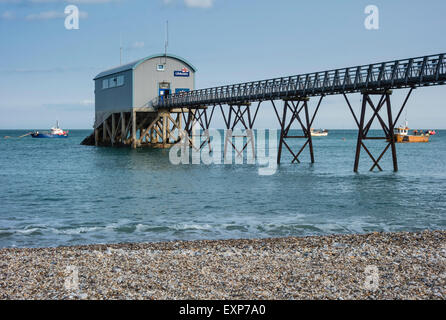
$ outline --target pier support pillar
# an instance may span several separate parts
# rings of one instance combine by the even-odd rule
[[[102,141],[104,144],[107,138],[107,119],[105,120],[104,121],[102,125]]]
[[[165,113],[162,116],[162,144],[163,148],[166,148],[167,140],[167,131],[168,127],[167,116]]]
[[[132,115],[131,119],[132,123],[132,148],[135,149],[137,148],[136,129],[137,131],[136,124],[136,115],[137,115],[136,111],[132,111]]]
[[[212,107],[205,106],[201,106],[196,108],[182,108],[181,112],[184,122],[184,131],[187,135],[187,142],[190,147],[197,151],[201,150],[206,145],[208,145],[210,154],[212,152],[211,141],[209,131],[210,124],[212,120],[215,108],[215,105],[213,105],[210,114],[208,109]],[[194,137],[200,137],[200,141],[199,145],[194,145]],[[201,140],[202,135],[207,138],[202,142]],[[179,117],[178,120],[181,125],[181,117]],[[201,134],[200,130],[203,130],[203,135]],[[195,125],[199,124],[199,128]]]
[[[307,97],[296,97],[287,99],[283,99],[284,105],[282,116],[280,116],[275,104],[272,100],[273,107],[281,128],[278,151],[277,158],[277,163],[280,164],[282,155],[283,146],[286,147],[293,157],[291,163],[300,163],[299,157],[307,145],[309,146],[311,164],[315,162],[311,130],[312,125],[319,109],[324,96],[321,96],[317,106],[311,118],[308,104],[309,98]],[[299,139],[297,138],[306,139],[306,141],[299,151],[295,153],[287,142],[287,139]],[[292,124],[296,121],[299,123],[303,132],[303,136],[295,136],[289,135]],[[300,114],[304,110],[304,120],[302,120]],[[291,110],[291,117],[288,118],[287,111]]]
[[[111,142],[112,146],[114,146],[116,133],[116,123],[115,114],[113,113],[111,117],[112,126],[111,135]]]
[[[172,117],[173,113],[168,110],[161,110],[156,113],[149,113],[144,120],[140,123],[141,129],[139,139],[137,139],[137,146],[149,146],[157,148],[169,148],[180,140],[180,131],[179,116],[178,112],[176,120]],[[175,132],[179,132],[176,137]]]
[[[121,132],[120,141],[123,145],[124,144],[127,137],[127,130],[125,117],[125,113],[123,112],[120,113],[121,119]]]
[[[254,113],[251,113],[251,103],[244,103],[230,104],[227,116],[225,114],[221,105],[220,108],[226,127],[224,150],[224,159],[227,160],[227,153],[229,145],[235,150],[237,157],[242,157],[244,151],[250,144],[252,153],[252,159],[256,159],[255,142],[253,128],[262,101],[259,101],[256,107]],[[246,138],[246,143],[244,143],[240,151],[233,143],[233,139],[238,137]],[[246,132],[240,136],[234,136],[233,132],[237,125]]]
[[[354,172],[358,172],[361,152],[363,148],[373,162],[373,164],[369,171],[373,171],[376,168],[381,171],[384,169],[378,164],[390,147],[392,155],[393,168],[395,172],[398,171],[398,165],[396,147],[396,142],[394,134],[394,129],[402,113],[413,90],[413,88],[411,88],[406,97],[402,106],[399,110],[397,117],[393,120],[391,101],[390,99],[392,92],[391,90],[365,91],[362,92],[362,102],[359,121],[345,93],[344,96],[345,99],[356,123],[358,127],[358,133],[355,157],[354,166]],[[384,140],[388,143],[377,159],[375,158],[365,144],[365,140]],[[377,118],[385,136],[376,136],[372,137],[368,136],[369,131],[375,119]],[[368,107],[372,110],[372,115],[368,121],[365,120]],[[371,97],[380,95],[380,99],[377,105],[375,105]],[[380,113],[384,109],[388,116],[383,118]]]
[[[94,129],[95,142],[95,146],[98,146],[99,144],[99,129],[97,128]]]

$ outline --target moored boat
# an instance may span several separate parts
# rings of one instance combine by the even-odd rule
[[[429,142],[430,133],[425,133],[422,131],[415,130],[414,129],[413,134],[409,134],[409,130],[407,119],[405,123],[405,124],[400,126],[397,128],[395,128],[395,142],[400,143],[425,143]]]
[[[320,131],[321,130],[315,131],[312,127],[310,131],[311,132],[311,136],[318,137],[328,136],[328,130],[324,130]]]
[[[56,127],[51,128],[50,131],[51,132],[42,132],[36,131],[31,134],[32,138],[67,138],[68,136],[68,131],[65,131],[59,128],[59,124],[57,121]]]

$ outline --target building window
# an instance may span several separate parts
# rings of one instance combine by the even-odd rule
[[[120,75],[122,76],[118,76],[117,79],[117,86],[121,86],[124,85],[124,76]]]
[[[102,82],[102,89],[106,89],[111,88],[122,86],[124,85],[124,75],[119,75],[121,76],[112,77],[114,78],[104,79]]]
[[[116,87],[117,83],[117,78],[115,77],[111,78],[109,80],[109,88],[111,88]]]
[[[164,71],[165,69],[165,65],[163,64],[158,64],[157,66],[157,70],[160,71]]]

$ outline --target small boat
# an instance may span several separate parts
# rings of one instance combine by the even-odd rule
[[[321,137],[328,136],[328,130],[324,130],[320,131],[321,130],[315,131],[312,127],[311,130],[311,136],[317,137]]]
[[[42,132],[36,131],[31,134],[32,138],[67,138],[68,136],[68,131],[65,131],[59,128],[59,124],[57,121],[56,127],[51,128],[50,131],[51,132]]]
[[[425,143],[429,142],[430,133],[425,133],[421,130],[415,130],[414,129],[413,134],[409,134],[409,130],[407,119],[405,123],[405,124],[400,126],[397,128],[395,128],[395,142],[400,143]]]

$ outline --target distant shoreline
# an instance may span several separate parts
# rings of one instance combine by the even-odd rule
[[[339,235],[242,240],[209,240],[144,243],[132,243],[46,248],[10,248],[0,249],[0,299],[341,299],[446,299],[446,231],[425,231],[421,232],[380,233],[349,235]]]

